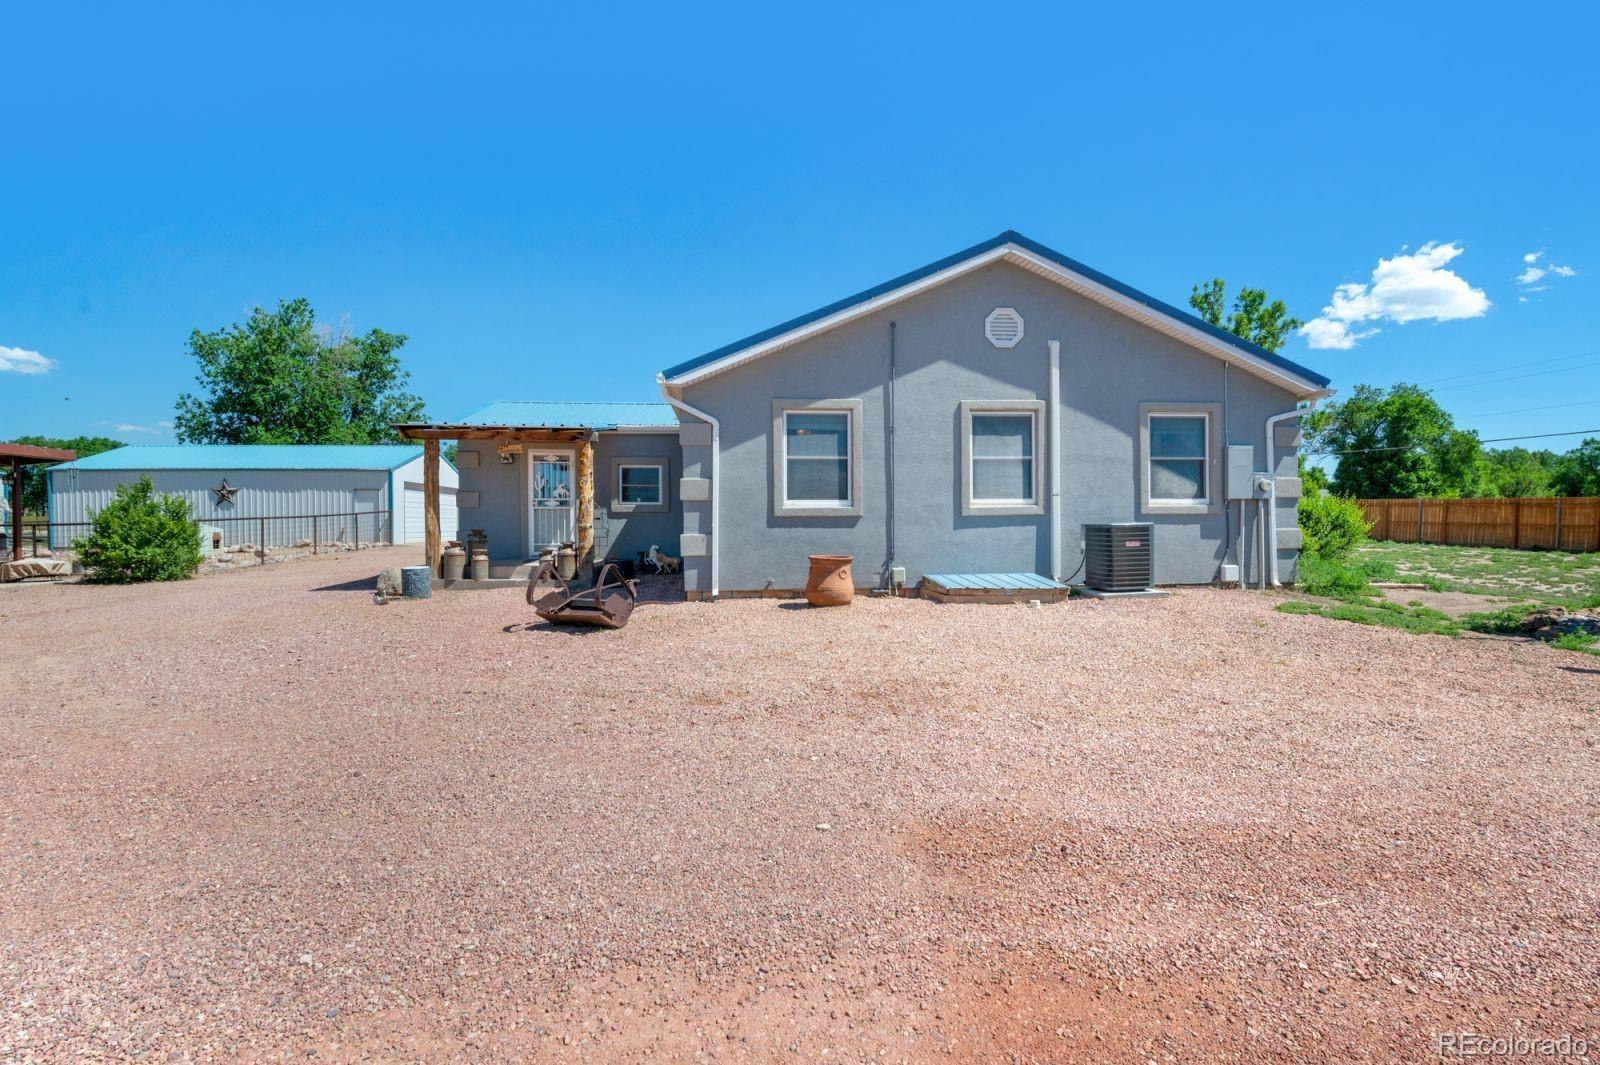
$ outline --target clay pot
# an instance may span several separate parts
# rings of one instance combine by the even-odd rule
[[[814,606],[847,606],[853,599],[854,591],[851,568],[854,556],[840,555],[810,555],[810,566],[805,595],[808,602]]]

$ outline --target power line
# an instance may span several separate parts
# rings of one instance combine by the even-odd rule
[[[1456,416],[1462,419],[1486,418],[1504,415],[1523,413],[1590,405],[1600,404],[1600,398],[1582,401],[1494,412],[1481,413]]]
[[[1502,366],[1484,370],[1449,376],[1418,383],[1424,385],[1448,382],[1524,368],[1528,366],[1545,365],[1550,363],[1570,361],[1600,355],[1600,350],[1596,350],[1577,354]]]
[[[1517,440],[1540,439],[1556,437],[1579,436],[1591,434],[1600,434],[1600,429],[1584,430],[1492,438],[1484,438],[1477,440],[1479,444]],[[1307,456],[1332,457],[1372,453],[1409,450],[1425,445],[1419,444],[1358,449],[1347,451],[1323,452],[1307,452]]]
[[[1450,385],[1440,388],[1429,389],[1433,392],[1446,391],[1467,387],[1476,387],[1488,385],[1496,385],[1526,378],[1556,374],[1562,374],[1570,372],[1575,367],[1567,366],[1553,369],[1513,375],[1480,381],[1473,381]]]

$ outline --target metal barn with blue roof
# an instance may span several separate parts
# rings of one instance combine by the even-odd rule
[[[187,499],[198,522],[238,531],[227,540],[253,542],[264,534],[266,547],[283,547],[311,537],[311,517],[327,518],[317,524],[316,537],[417,544],[423,541],[423,448],[415,443],[370,445],[130,445],[51,467],[46,474],[53,547],[62,547],[83,530],[75,527],[109,502],[117,486],[148,476],[158,491]],[[454,466],[441,461],[441,529],[446,539],[456,536],[455,498],[458,480]],[[255,529],[244,519],[258,519]]]

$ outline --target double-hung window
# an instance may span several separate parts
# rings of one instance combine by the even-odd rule
[[[1043,403],[1018,399],[1014,401],[968,401],[961,403],[962,463],[962,502],[964,515],[1042,514],[1042,431]]]
[[[852,516],[860,514],[860,481],[858,461],[860,402],[856,401],[774,401],[775,512],[780,516]]]
[[[1153,513],[1207,513],[1216,509],[1214,457],[1218,413],[1211,404],[1181,404],[1166,408],[1145,404],[1141,435],[1143,446],[1141,478],[1144,510]]]

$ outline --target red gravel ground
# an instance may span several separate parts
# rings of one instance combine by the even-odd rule
[[[1038,610],[867,600],[830,612],[777,601],[647,604],[620,633],[556,631],[537,623],[515,589],[374,605],[366,589],[377,567],[414,549],[309,561],[149,588],[0,588],[0,1059],[138,1058],[461,1059],[986,1060],[1437,1059],[1440,1032],[1600,1039],[1600,672],[1594,659],[1541,646],[1420,636],[1274,612],[1258,593],[1192,591],[1166,600],[1071,604]]]

